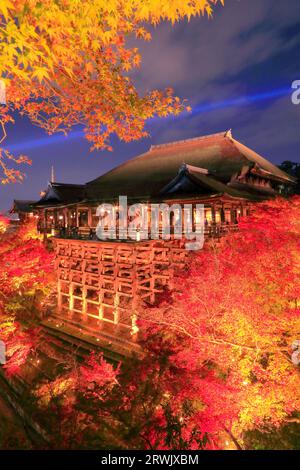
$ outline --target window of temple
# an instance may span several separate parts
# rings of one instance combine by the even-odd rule
[[[221,214],[220,209],[217,209],[215,212],[215,221],[217,224],[221,223]]]
[[[174,211],[170,211],[170,226],[172,233],[174,232],[174,228],[180,225],[180,227],[182,223],[181,216],[182,218],[181,210],[179,209],[175,209]],[[187,222],[190,223],[190,221]]]
[[[226,224],[230,224],[231,222],[231,210],[228,208],[227,207],[224,211],[225,221]]]
[[[211,208],[205,208],[205,220],[207,224],[211,224],[212,222],[212,212]]]
[[[96,215],[96,212],[97,208],[95,207],[93,208],[92,209],[92,228],[96,229],[99,220],[99,216]]]
[[[76,213],[72,208],[71,211],[69,213],[69,226],[72,227],[76,227],[77,223],[76,222]]]
[[[58,215],[58,223],[59,227],[64,227],[65,225],[65,223],[64,216],[62,212],[59,212]]]
[[[54,225],[54,215],[52,211],[50,212],[48,212],[47,217],[47,226],[51,226],[50,227]]]
[[[88,225],[88,211],[86,210],[79,210],[79,227],[87,227]]]
[[[177,209],[174,212],[174,225],[180,221],[181,219],[181,210]],[[192,222],[190,220],[190,213],[188,213],[188,222]]]
[[[101,228],[106,231],[109,232],[111,237],[115,237],[116,227],[116,215],[117,207],[111,207],[113,208],[107,207],[105,208],[103,207],[99,208],[97,208],[98,215],[98,219],[97,226],[99,223],[99,227],[103,227]]]
[[[202,223],[203,223],[203,221],[201,215],[196,209],[197,208],[194,208],[193,213],[193,217],[194,225],[196,226]]]

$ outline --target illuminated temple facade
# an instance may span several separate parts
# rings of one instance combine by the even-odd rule
[[[141,203],[149,205],[153,203],[204,205],[205,221],[205,237],[219,237],[230,230],[235,230],[240,217],[249,214],[254,203],[292,192],[296,181],[267,160],[233,138],[232,133],[228,132],[153,146],[145,153],[128,161],[94,180],[82,185],[51,182],[39,201],[31,205],[37,217],[39,231],[52,240],[55,246],[58,283],[58,307],[57,316],[75,327],[80,327],[92,332],[98,331],[109,339],[116,337],[129,341],[135,336],[138,330],[136,324],[138,308],[141,302],[153,303],[158,293],[162,292],[166,285],[172,285],[174,270],[185,265],[189,254],[180,241],[173,240],[172,232],[173,215],[169,240],[123,240],[99,241],[95,233],[99,218],[97,207],[104,203],[113,203],[117,215],[119,195],[127,196],[128,204]],[[149,211],[149,225],[151,216]]]

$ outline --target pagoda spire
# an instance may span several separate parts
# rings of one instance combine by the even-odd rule
[[[50,181],[51,183],[55,182],[55,178],[54,167],[52,164],[51,169],[51,177]]]

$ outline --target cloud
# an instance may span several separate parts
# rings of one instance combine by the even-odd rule
[[[267,91],[279,87],[289,87],[293,80],[300,77],[300,65],[299,54],[294,55],[297,46],[300,47],[300,36],[295,31],[291,33],[300,17],[300,0],[289,0],[287,8],[287,0],[226,0],[224,8],[218,8],[212,21],[202,18],[172,26],[164,24],[153,31],[153,42],[142,46],[143,65],[135,79],[141,90],[173,86],[177,94],[184,98],[189,98],[192,105],[199,103],[216,103],[246,95]],[[221,131],[232,128],[236,137],[274,161],[279,162],[286,158],[299,159],[297,151],[300,144],[300,107],[293,106],[288,95],[284,97],[244,106],[229,107],[177,120],[163,120],[151,127],[152,141],[163,142]]]
[[[224,8],[218,8],[213,19],[197,18],[188,23],[184,22],[177,24],[173,27],[169,24],[163,24],[153,30],[153,39],[150,43],[142,44],[140,48],[143,60],[141,69],[135,76],[135,80],[139,88],[143,91],[172,85],[180,95],[189,98],[194,102],[211,88],[212,84],[222,87],[228,80],[234,80],[244,71],[268,61],[279,53],[287,53],[296,43],[298,39],[292,38],[286,39],[282,33],[284,29],[295,24],[296,20],[295,9],[300,11],[299,0],[290,0],[288,9],[285,0],[226,0]]]

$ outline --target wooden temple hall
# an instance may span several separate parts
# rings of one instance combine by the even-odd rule
[[[58,282],[58,317],[73,326],[101,332],[102,336],[132,339],[139,329],[136,324],[138,307],[141,301],[152,303],[159,292],[172,282],[174,269],[184,266],[188,253],[181,242],[172,240],[172,229],[169,240],[120,240],[102,241],[98,239],[95,232],[99,219],[96,208],[103,203],[113,203],[117,214],[119,195],[126,195],[130,204],[136,203],[197,204],[203,204],[205,208],[205,237],[218,237],[230,230],[236,230],[239,217],[248,214],[253,203],[291,192],[296,181],[267,160],[233,138],[232,133],[228,132],[152,146],[147,152],[130,160],[101,176],[83,185],[51,182],[39,201],[29,204],[36,217],[39,231],[52,240],[55,246]],[[21,212],[22,202],[16,201],[14,210]]]

